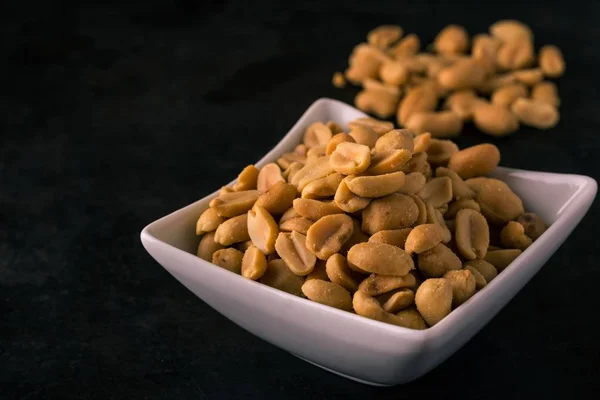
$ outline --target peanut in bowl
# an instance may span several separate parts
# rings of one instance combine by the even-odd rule
[[[197,257],[199,241],[196,231],[197,218],[219,197],[219,190],[150,224],[141,232],[141,240],[146,249],[166,270],[203,301],[230,320],[255,335],[309,362],[335,373],[367,384],[387,386],[408,382],[430,371],[456,351],[483,327],[528,281],[564,241],[586,213],[595,197],[597,186],[593,179],[585,176],[533,172],[498,167],[489,175],[506,183],[522,201],[524,210],[534,213],[549,225],[547,230],[493,278],[476,261],[481,259],[476,253],[486,250],[471,234],[462,235],[463,244],[448,242],[448,248],[461,256],[459,273],[426,272],[430,280],[442,280],[442,291],[427,287],[410,295],[416,284],[396,269],[387,271],[389,275],[356,271],[352,267],[376,270],[383,264],[360,247],[384,248],[383,260],[408,257],[399,268],[405,268],[408,272],[419,271],[411,262],[444,241],[447,233],[437,227],[441,210],[469,221],[463,227],[449,226],[450,231],[465,228],[479,230],[483,223],[466,199],[459,205],[450,204],[444,211],[443,199],[452,178],[439,176],[435,184],[439,189],[424,192],[427,201],[417,202],[413,193],[402,194],[402,200],[415,207],[411,215],[391,216],[400,224],[414,225],[428,207],[432,210],[418,225],[432,225],[418,230],[429,239],[423,241],[416,233],[409,243],[409,254],[399,248],[387,254],[392,245],[375,242],[376,246],[360,245],[348,255],[350,272],[346,269],[340,257],[332,255],[351,230],[343,217],[331,218],[337,236],[330,240],[325,228],[312,236],[326,240],[308,241],[313,250],[298,253],[296,243],[302,242],[301,223],[274,243],[266,232],[274,227],[267,222],[254,234],[259,244],[248,249],[236,246],[236,251],[245,250],[241,268],[247,267],[245,276]],[[258,169],[275,162],[303,142],[306,129],[314,122],[336,121],[346,133],[348,122],[367,115],[349,106],[329,98],[314,102],[276,147],[254,165]],[[293,294],[260,281],[261,273],[265,274],[261,254],[266,263],[288,268],[301,279],[300,292]],[[345,271],[349,277],[364,277],[351,297],[352,281],[328,282],[327,264],[333,256],[329,271]],[[375,216],[367,220],[366,229],[387,240],[391,235],[380,233],[389,221]],[[339,161],[340,168],[365,168],[361,163],[344,163],[344,155],[355,154],[361,161],[364,153],[344,145]],[[443,292],[442,307],[419,306],[419,298],[428,298],[430,292]],[[324,202],[321,208],[306,207],[307,212],[316,212],[314,218],[348,213],[331,212],[333,202]],[[469,297],[467,286],[460,287],[462,275],[475,277],[476,293]],[[380,187],[376,185],[376,195],[399,197],[397,190],[388,195],[385,190],[397,183],[394,178]],[[518,227],[504,232],[505,239],[520,245]],[[414,302],[401,317],[388,311]],[[394,287],[395,294],[386,299],[379,297],[385,288]],[[262,248],[269,254],[279,254],[277,247],[283,252],[281,259],[251,249]],[[360,201],[341,202],[351,208],[362,207]],[[343,194],[349,196],[362,188],[355,189],[343,188]],[[266,174],[260,184],[276,185]],[[298,208],[318,200],[304,198]],[[416,321],[414,327],[398,326],[407,322]],[[358,184],[345,176],[340,182]],[[355,177],[377,176],[358,172]],[[295,271],[292,260],[301,260]],[[436,237],[429,238],[429,231],[436,232]],[[260,220],[261,210],[252,217]],[[316,276],[306,281],[311,272]],[[239,265],[235,258],[230,265]],[[319,141],[318,131],[313,137]]]

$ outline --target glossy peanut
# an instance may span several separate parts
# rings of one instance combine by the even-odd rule
[[[248,219],[247,214],[243,214],[229,219],[224,222],[216,229],[215,233],[214,240],[224,246],[229,246],[233,244],[250,240],[247,222]]]
[[[451,270],[457,270],[462,267],[462,263],[458,256],[449,248],[441,243],[436,246],[418,255],[418,269],[425,277],[434,278],[442,277],[445,273]]]
[[[235,273],[240,274],[241,270],[243,254],[242,252],[236,249],[232,248],[225,248],[213,252],[212,257],[212,263],[230,271]]]
[[[305,296],[311,300],[321,304],[347,311],[352,310],[352,299],[350,294],[346,289],[335,283],[317,279],[306,280],[301,289]]]
[[[451,284],[446,279],[440,278],[434,279],[426,279],[419,287],[415,295],[415,303],[419,312],[423,317],[429,326],[434,326],[451,312],[453,293]]]
[[[219,216],[217,210],[213,208],[208,208],[201,214],[197,221],[196,226],[196,235],[202,235],[205,233],[213,231],[223,222],[227,219],[227,218]]]
[[[400,248],[388,244],[367,242],[354,245],[348,252],[347,260],[349,264],[355,265],[359,268],[364,271],[381,275],[405,276],[410,270],[414,269],[414,263],[410,256]]]
[[[490,242],[489,235],[489,229],[487,221],[481,213],[471,209],[462,209],[456,214],[455,238],[456,244],[462,256],[469,260],[478,259],[484,259]]]
[[[372,201],[363,211],[362,230],[369,234],[373,234],[379,231],[384,230],[407,228],[413,225],[419,216],[419,210],[415,202],[411,197],[404,194],[396,193]]]
[[[448,168],[454,170],[458,175],[464,179],[468,179],[474,177],[487,175],[495,169],[499,163],[500,159],[500,152],[495,145],[485,143],[466,148],[452,155],[448,164]]]

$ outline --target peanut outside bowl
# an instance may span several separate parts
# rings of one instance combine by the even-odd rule
[[[493,175],[503,180],[523,199],[526,210],[534,212],[551,224],[548,230],[488,285],[432,328],[418,331],[379,322],[310,301],[244,278],[201,259],[195,255],[199,239],[195,234],[195,224],[198,217],[218,191],[211,194],[146,226],[141,233],[141,240],[146,250],[174,277],[203,301],[242,328],[298,357],[329,371],[366,384],[381,386],[388,386],[405,383],[420,377],[437,366],[460,348],[499,312],[542,266],[565,240],[589,209],[597,191],[597,181],[586,176],[526,171],[499,167]],[[273,162],[284,152],[291,151],[301,140],[305,128],[312,122],[333,120],[343,125],[352,120],[365,114],[343,103],[329,99],[320,99],[311,105],[280,143],[255,165],[260,168],[268,162]]]

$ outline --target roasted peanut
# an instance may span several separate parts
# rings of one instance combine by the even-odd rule
[[[442,229],[436,224],[421,224],[412,229],[407,238],[405,244],[405,250],[407,254],[411,255],[414,253],[419,254],[431,249],[442,242]]]
[[[448,96],[444,102],[443,109],[450,110],[456,114],[464,121],[468,121],[472,119],[475,110],[480,104],[484,104],[486,102],[477,96],[471,89],[464,89],[455,92]]]
[[[540,49],[539,54],[539,63],[544,75],[554,78],[560,77],[564,73],[565,69],[565,62],[561,50],[557,46],[551,45],[545,45]]]
[[[203,235],[199,243],[197,250],[197,255],[198,257],[210,262],[212,261],[213,255],[215,252],[224,248],[224,246],[219,243],[215,241],[215,232],[210,232]]]
[[[283,213],[291,207],[292,203],[296,196],[297,192],[296,188],[292,185],[284,182],[277,182],[266,191],[259,196],[255,203],[255,206],[259,206],[265,208],[271,215],[279,215]]]
[[[256,190],[249,190],[245,191],[225,193],[216,198],[212,199],[209,204],[211,208],[214,208],[219,216],[226,217],[232,217],[244,214],[249,210],[250,210],[260,195],[260,192]],[[280,167],[274,165],[278,168]]]
[[[257,180],[257,185],[258,191],[264,193],[271,187],[278,182],[285,182],[280,167],[275,163],[269,163],[262,167],[259,173]]]
[[[426,222],[430,224],[434,224],[438,225],[441,231],[442,235],[442,242],[447,243],[451,241],[452,237],[450,230],[446,224],[446,222],[440,209],[437,209],[432,206],[432,204],[427,204],[426,208],[427,210],[427,220]]]
[[[406,241],[409,234],[413,228],[405,228],[401,229],[387,230],[382,230],[374,234],[370,237],[368,241],[372,243],[383,243],[393,245],[398,247],[404,250]]]
[[[458,146],[453,142],[449,140],[432,139],[426,153],[428,161],[433,165],[446,165],[450,159],[454,154],[459,152]]]
[[[426,87],[416,87],[408,92],[404,98],[400,103],[397,115],[398,124],[405,126],[412,114],[420,112],[429,112],[436,109],[438,101],[438,96],[436,92]]]
[[[390,152],[380,153],[375,151],[372,155],[369,169],[367,171],[368,174],[377,175],[390,173],[399,171],[410,159],[412,155],[409,151],[405,149],[395,150]]]
[[[354,309],[358,315],[371,319],[407,328],[420,330],[428,328],[424,320],[416,310],[410,309],[404,310],[395,315],[387,312],[383,309],[378,301],[374,298],[360,291],[354,293],[352,304]]]
[[[237,182],[233,186],[234,191],[239,191],[252,190],[257,188],[257,182],[259,171],[254,165],[249,165],[244,168],[237,178]]]
[[[500,162],[500,153],[497,147],[494,145],[486,143],[470,147],[453,154],[450,159],[448,164],[448,168],[455,171],[461,178],[466,179],[478,176],[485,176],[494,170]]]
[[[383,82],[389,85],[398,86],[402,85],[407,82],[408,75],[408,71],[406,67],[401,63],[394,61],[387,61],[382,64],[379,71],[379,76]]]
[[[404,126],[419,133],[428,132],[434,137],[439,138],[455,137],[459,135],[463,127],[463,121],[460,116],[452,111],[442,111],[438,112],[413,112]]]
[[[367,113],[373,114],[380,118],[388,118],[394,115],[400,95],[399,92],[393,93],[387,90],[371,89],[367,89],[358,93],[355,98],[354,103],[357,108]]]
[[[344,179],[344,181],[350,190],[359,197],[373,198],[382,197],[398,191],[404,184],[405,174],[400,171],[386,174],[371,176],[349,176]]]
[[[417,35],[413,34],[407,35],[394,46],[390,50],[390,54],[397,58],[403,58],[412,56],[418,53],[421,45],[420,41]]]
[[[486,281],[484,277],[478,270],[471,266],[467,265],[463,269],[470,272],[474,278],[475,282],[475,286],[476,290],[480,290],[487,285],[488,282]]]
[[[453,293],[452,287],[448,280],[441,278],[432,278],[424,281],[417,290],[415,296],[415,302],[417,309],[429,326],[434,326],[451,312]]]
[[[483,34],[474,36],[471,53],[472,57],[480,63],[486,71],[488,73],[493,73],[496,66],[496,58],[498,50],[502,43],[498,38]]]
[[[355,142],[354,138],[349,135],[349,134],[343,132],[335,134],[335,135],[331,138],[327,144],[326,149],[326,155],[331,155],[335,150],[340,143],[347,142],[353,143]]]
[[[414,153],[425,152],[427,151],[430,145],[431,141],[431,134],[429,133],[423,133],[414,137]]]
[[[247,214],[243,214],[229,219],[224,222],[216,229],[214,239],[218,243],[224,246],[229,246],[233,244],[250,240],[247,222],[248,218]]]
[[[342,174],[337,173],[333,173],[325,177],[311,182],[305,186],[302,192],[301,197],[311,199],[327,198],[333,196],[335,194],[340,183],[344,177]]]
[[[331,131],[333,135],[334,135],[344,131],[341,125],[334,121],[330,120],[331,121],[328,121],[326,125]]]
[[[312,272],[305,277],[305,280],[318,279],[328,281],[329,279],[327,275],[326,268],[326,261],[318,259],[315,264],[315,266]]]
[[[219,216],[217,210],[213,208],[208,208],[201,214],[197,221],[196,226],[196,235],[202,235],[208,232],[214,231],[220,224],[226,220],[226,218]]]
[[[315,122],[307,127],[304,134],[303,142],[306,147],[309,148],[326,145],[332,136],[332,132],[324,123],[320,122]]]
[[[240,274],[241,270],[243,253],[237,249],[231,248],[226,248],[215,251],[212,255],[212,263],[230,271],[235,273]]]
[[[475,201],[471,199],[460,199],[462,200],[457,200],[449,204],[448,211],[444,215],[445,218],[451,219],[455,218],[458,212],[463,209],[470,209],[479,212],[481,211],[479,204]]]
[[[301,290],[307,298],[318,303],[343,310],[348,311],[352,310],[352,299],[348,291],[335,283],[317,279],[312,279],[305,282],[302,286]]]
[[[306,237],[295,230],[290,233],[281,232],[278,236],[275,245],[276,250],[278,254],[285,262],[292,272],[300,276],[306,276],[313,270],[316,262],[316,256],[306,248]]]
[[[323,178],[335,172],[329,161],[329,156],[325,156],[309,162],[292,177],[289,181],[292,185],[296,186],[300,193],[306,185],[315,180]]]
[[[362,231],[360,222],[354,219],[353,220],[353,231],[352,235],[348,241],[344,244],[340,252],[341,255],[346,255],[350,248],[359,243],[363,243],[368,241],[369,237],[366,233]],[[353,267],[350,268],[356,271],[367,274],[369,273]]]
[[[414,200],[406,194],[394,193],[392,194],[372,201],[363,211],[362,230],[369,234],[373,234],[381,230],[385,230],[406,228],[412,226],[416,221],[419,216],[419,210]]]
[[[497,275],[498,273],[496,269],[493,265],[488,262],[484,260],[470,260],[465,263],[465,267],[470,267],[478,271],[483,277],[487,283],[491,282]]]
[[[348,252],[347,260],[350,265],[355,265],[361,270],[377,274],[384,275],[405,276],[410,270],[414,269],[414,263],[410,256],[403,250],[395,246],[381,243],[377,243],[368,242],[354,245]]]
[[[253,280],[257,280],[261,278],[265,273],[267,268],[267,261],[265,255],[256,246],[252,246],[247,249],[243,256],[241,267],[241,275],[249,279]]]
[[[292,162],[287,169],[286,169],[282,172],[282,176],[286,179],[287,182],[291,182],[291,181],[297,172],[301,170],[304,166],[305,165],[304,163],[296,162]]]
[[[315,222],[308,230],[306,238],[306,246],[311,251],[320,259],[325,260],[339,251],[347,240],[351,237],[353,230],[353,225],[352,218],[344,214],[337,214],[335,215],[329,215],[322,218]]]
[[[475,109],[473,117],[474,124],[480,131],[493,136],[505,136],[514,133],[519,127],[519,121],[510,110],[501,105],[485,103],[486,104],[481,104]],[[503,90],[502,88],[498,90]]]
[[[530,40],[533,38],[533,34],[530,28],[526,25],[519,21],[515,20],[501,20],[490,26],[489,30],[491,35],[499,39],[504,42],[507,42],[517,40]]]
[[[260,206],[256,206],[248,212],[247,221],[248,234],[253,243],[260,251],[266,255],[273,253],[275,250],[275,242],[279,233],[279,230],[276,222],[266,209]]]
[[[485,69],[476,60],[470,59],[462,60],[442,69],[438,74],[437,79],[442,88],[449,90],[458,90],[476,87],[482,84],[486,76]]]
[[[558,91],[556,86],[553,82],[547,81],[543,81],[533,86],[531,93],[531,99],[537,102],[544,103],[557,107],[560,105],[560,99],[558,95]]]
[[[386,133],[377,139],[374,148],[376,152],[383,153],[388,153],[397,150],[406,150],[411,153],[414,151],[414,137],[416,133],[408,129],[394,129]]]
[[[465,182],[477,193],[475,199],[480,206],[481,212],[491,224],[503,225],[510,221],[514,220],[524,212],[523,204],[520,198],[503,182],[498,179],[487,178],[475,183],[470,180]]]
[[[534,60],[534,50],[531,40],[520,40],[516,41],[505,42],[500,48],[497,55],[497,65],[504,70],[512,70],[521,69],[530,66]]]
[[[438,33],[434,41],[434,48],[438,53],[446,55],[452,55],[466,52],[469,43],[467,31],[462,26],[456,25],[448,25]]]
[[[280,222],[279,227],[280,231],[289,232],[296,231],[304,235],[306,235],[309,229],[315,221],[302,217],[297,217],[284,221],[285,222]]]
[[[238,243],[235,245],[237,249],[243,253],[251,246],[253,245],[252,241],[251,240],[247,240],[249,241],[246,241]]]
[[[427,182],[423,188],[418,194],[424,202],[430,204],[436,208],[440,207],[450,202],[453,198],[452,189],[452,182],[450,178],[446,177],[436,177]]]
[[[539,68],[532,68],[518,71],[514,71],[513,74],[516,80],[528,86],[532,86],[542,81],[544,77],[542,70]]]
[[[515,83],[516,79],[512,73],[506,73],[506,74],[494,76],[488,78],[480,85],[476,88],[478,92],[485,94],[489,94],[501,87],[511,84]]]
[[[430,165],[427,161],[428,155],[425,153],[415,153],[409,161],[401,169],[405,174],[409,174],[415,172],[420,173],[425,176],[426,179],[429,179],[432,175],[432,170]]]
[[[524,231],[527,236],[533,240],[537,240],[546,229],[546,225],[544,221],[540,217],[533,213],[525,213],[518,217],[517,222],[521,224],[524,228]]]
[[[382,49],[386,49],[401,38],[403,34],[403,30],[400,26],[394,25],[382,25],[368,32],[367,39],[368,43],[378,48]]]
[[[414,200],[416,205],[419,210],[419,215],[416,222],[415,221],[415,226],[421,225],[426,223],[427,221],[427,206],[425,203],[420,197],[415,194],[406,194],[409,196]]]
[[[455,238],[457,246],[461,254],[467,259],[480,259],[484,258],[490,241],[489,236],[489,228],[485,217],[480,213],[471,209],[461,209],[456,215]]]
[[[456,172],[448,168],[444,167],[438,167],[436,170],[436,177],[446,177],[450,178],[451,182],[452,190],[452,194],[454,199],[461,200],[471,199],[475,197],[475,193],[463,180]]]
[[[446,272],[443,277],[449,282],[452,288],[452,303],[454,307],[457,307],[465,302],[476,293],[476,280],[473,274],[470,270],[464,269],[462,270],[454,270]]]
[[[352,213],[364,209],[370,203],[371,199],[367,198],[361,197],[351,192],[347,185],[345,180],[342,180],[338,186],[335,194],[334,201],[335,205],[345,212]]]
[[[416,283],[415,277],[411,274],[407,274],[403,276],[384,275],[376,274],[372,274],[363,280],[358,286],[358,290],[363,292],[371,296],[377,296],[399,288],[405,288],[414,287]]]
[[[530,99],[518,98],[511,106],[511,110],[523,124],[535,127],[541,129],[548,129],[555,126],[559,121],[560,118],[558,110],[553,106],[547,103],[539,102]]]
[[[359,126],[366,127],[381,135],[388,132],[394,128],[393,124],[387,121],[383,121],[368,117],[363,117],[355,119],[348,123],[348,127],[352,130]]]
[[[320,145],[318,146],[312,147],[308,149],[306,157],[306,164],[308,164],[315,161],[320,158],[324,157],[326,152],[326,145]]]
[[[276,259],[268,262],[266,271],[260,279],[261,283],[297,296],[301,296],[302,294],[301,288],[304,282],[304,278],[294,274],[283,259]]]
[[[533,240],[525,234],[525,230],[523,225],[518,222],[510,221],[502,230],[500,234],[500,238],[502,245],[506,248],[516,248],[521,250],[525,250],[527,248],[532,244]]]
[[[338,253],[336,253],[327,259],[325,268],[326,274],[329,280],[343,287],[351,293],[354,293],[358,288],[358,280],[354,271],[350,269],[345,257]]]
[[[425,277],[432,278],[437,278],[441,277],[450,270],[459,270],[462,266],[461,260],[455,253],[445,245],[440,243],[431,249],[424,252],[418,255],[418,269]]]
[[[298,163],[302,165],[306,162],[306,156],[302,155],[298,155],[298,154],[294,152],[284,153],[282,157],[278,158],[276,162],[279,167],[283,170],[282,175],[285,180],[289,174],[289,169],[294,163]]]
[[[293,201],[293,206],[297,213],[302,216],[311,220],[316,221],[323,217],[327,215],[334,214],[341,214],[344,212],[336,206],[335,203],[329,202],[320,201],[312,199],[306,199],[298,198]]]
[[[339,144],[331,155],[329,161],[333,169],[338,173],[348,175],[359,174],[365,171],[370,166],[370,150],[367,146],[356,143],[345,142]]]
[[[488,251],[484,259],[486,261],[493,265],[497,270],[499,272],[501,272],[520,255],[522,251],[518,249],[502,249],[498,250]]]
[[[364,43],[355,47],[349,59],[349,65],[344,74],[346,79],[355,84],[359,84],[366,79],[371,78],[377,78],[379,69],[382,62],[388,58],[381,50]]]
[[[377,140],[379,139],[380,135],[371,129],[367,127],[363,126],[357,126],[351,130],[349,134],[352,138],[354,142],[359,144],[364,145],[370,148],[373,148]]]
[[[499,88],[492,93],[491,100],[492,104],[508,108],[517,98],[522,97],[527,97],[527,88],[523,84],[519,83],[513,83]]]
[[[386,312],[393,313],[403,310],[407,308],[413,304],[414,300],[414,292],[409,289],[404,288],[396,291],[385,301],[382,307]]]
[[[346,86],[346,81],[344,77],[343,73],[339,72],[335,72],[332,78],[332,83],[335,87],[340,88],[342,88]]]
[[[405,182],[403,186],[399,190],[400,193],[409,194],[415,194],[422,190],[426,183],[426,178],[422,173],[418,172],[412,172],[405,175]]]

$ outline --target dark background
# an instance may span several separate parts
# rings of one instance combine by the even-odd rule
[[[444,397],[569,397],[599,390],[598,306],[600,213],[597,202],[567,241],[507,307],[459,352],[428,375],[408,385],[390,388],[373,388],[341,378],[310,365],[245,332],[205,305],[178,283],[143,250],[138,233],[148,223],[202,197],[234,178],[242,167],[257,160],[279,140],[313,101],[322,96],[352,102],[355,89],[335,90],[330,83],[333,72],[345,68],[350,50],[380,23],[398,23],[427,43],[448,23],[461,23],[472,33],[483,32],[499,18],[519,18],[533,27],[537,46],[551,42],[563,48],[568,72],[559,82],[562,120],[556,128],[544,132],[523,128],[513,137],[493,141],[501,150],[503,166],[600,177],[600,101],[598,97],[599,44],[598,3],[468,4],[441,5],[430,2],[303,2],[299,5],[251,2],[144,1],[132,6],[3,0],[0,9],[2,43],[0,181],[0,396],[7,399],[139,399],[341,398],[346,399]],[[470,129],[458,141],[461,146],[492,140]]]

